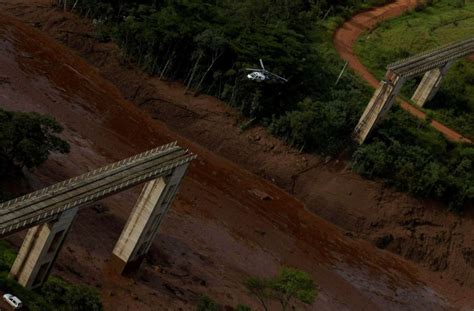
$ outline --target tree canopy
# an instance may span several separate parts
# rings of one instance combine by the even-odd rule
[[[11,172],[13,168],[33,168],[38,166],[47,160],[48,156],[53,152],[65,153],[69,151],[69,144],[57,136],[64,129],[52,117],[41,115],[37,113],[11,112],[0,109],[0,175]]]
[[[277,276],[268,278],[251,277],[244,282],[244,284],[249,292],[255,296],[265,310],[269,310],[269,301],[273,300],[277,300],[280,304],[283,311],[288,310],[291,304],[297,300],[305,304],[311,305],[314,301],[317,295],[317,289],[315,284],[311,277],[305,272],[294,268],[284,267]]]

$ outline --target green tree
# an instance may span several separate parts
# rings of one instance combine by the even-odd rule
[[[64,304],[67,292],[66,286],[65,282],[57,278],[49,278],[47,282],[41,287],[41,292],[50,305],[59,306]]]
[[[243,282],[248,291],[257,298],[257,299],[262,305],[265,311],[269,310],[268,307],[269,300],[273,298],[270,284],[270,280],[262,278],[256,277],[252,277]]]
[[[356,119],[359,109],[355,106],[339,100],[328,102],[313,101],[308,98],[297,104],[297,108],[284,116],[274,121],[270,128],[273,133],[283,137],[292,145],[298,146],[310,151],[316,151],[323,154],[335,154],[350,145],[351,138],[351,133],[356,123]]]
[[[216,311],[218,310],[218,306],[216,302],[209,297],[205,295],[204,295],[199,298],[199,299],[196,310],[199,311]]]
[[[245,305],[240,304],[235,307],[235,311],[251,311],[251,308]]]
[[[316,298],[317,292],[316,287],[311,277],[306,272],[291,268],[284,267],[276,278],[272,280],[271,285],[274,295],[281,304],[283,310],[286,310],[291,302],[296,299],[306,304],[312,304]]]
[[[59,278],[50,277],[46,283],[40,288],[41,297],[47,301],[48,305],[53,306],[58,310],[85,311],[101,311],[103,308],[98,291],[94,288],[83,285],[76,285],[72,286]]]
[[[261,278],[253,277],[246,280],[244,284],[250,293],[254,295],[262,305],[264,310],[268,310],[269,300],[277,300],[281,305],[283,311],[287,310],[290,304],[295,300],[297,300],[306,304],[312,304],[317,296],[317,291],[315,283],[307,273],[294,268],[284,267],[276,277],[268,278]]]
[[[104,310],[100,300],[100,296],[98,292],[93,288],[86,286],[82,285],[78,285],[73,287],[68,290],[64,299],[66,305],[70,307],[71,310],[78,311],[99,311]]]
[[[59,123],[51,117],[42,115],[35,113],[13,112],[2,110],[0,108],[0,175],[11,171],[15,168],[20,169],[24,167],[33,168],[42,164],[48,157],[51,152],[65,153],[69,151],[69,145],[57,136],[63,129]]]

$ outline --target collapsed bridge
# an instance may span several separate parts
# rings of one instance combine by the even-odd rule
[[[424,74],[424,75],[418,87],[412,97],[412,99],[417,106],[422,107],[433,98],[439,89],[444,78],[452,65],[455,61],[474,53],[474,37],[467,40],[450,44],[434,50],[419,54],[414,56],[387,66],[387,72],[384,79],[380,83],[372,98],[360,119],[354,131],[353,137],[359,144],[363,143],[373,129],[384,116],[391,107],[407,79],[415,77]]]
[[[138,267],[153,242],[163,218],[169,209],[189,164],[197,156],[175,144],[174,142],[103,167],[13,200],[0,204],[0,238],[19,231],[29,229],[15,262],[12,267],[10,275],[25,287],[32,288],[42,285],[46,280],[79,208],[90,205],[97,201],[140,184],[147,182],[113,251],[113,258],[118,270],[122,273]]]

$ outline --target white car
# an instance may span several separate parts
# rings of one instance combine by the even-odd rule
[[[20,309],[23,305],[22,301],[17,297],[11,294],[7,294],[9,293],[3,295],[3,299],[10,305],[15,309]]]

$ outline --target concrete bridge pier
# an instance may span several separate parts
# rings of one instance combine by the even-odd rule
[[[449,70],[453,62],[448,62],[442,66],[431,70],[426,72],[417,89],[412,97],[412,99],[419,107],[423,107],[427,102],[431,101],[438,91],[445,76]]]
[[[145,185],[139,198],[114,248],[112,258],[112,266],[114,270],[122,274],[128,274],[137,270],[150,248],[156,236],[161,223],[164,217],[168,211],[175,196],[189,164],[185,164],[174,169],[171,175],[153,180],[149,182]]]
[[[392,106],[405,81],[405,79],[389,71],[384,80],[382,80],[365,110],[358,123],[353,134],[354,141],[362,145],[370,133],[380,120],[384,117],[386,113]]]
[[[56,220],[33,227],[28,231],[17,257],[10,271],[10,277],[14,279],[23,286],[30,289],[41,286],[47,279],[70,228],[79,208],[74,208],[65,211],[58,216]]]

